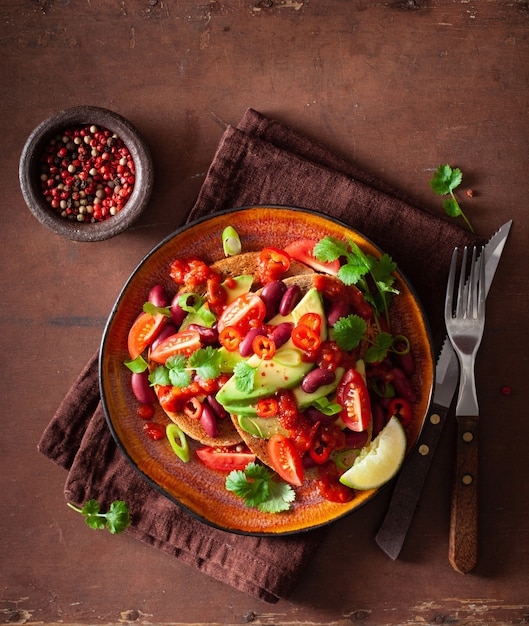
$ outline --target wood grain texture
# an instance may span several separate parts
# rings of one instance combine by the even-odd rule
[[[529,13],[527,2],[434,0],[407,2],[351,0],[248,1],[136,0],[73,3],[60,0],[12,1],[0,5],[0,123],[1,127],[0,180],[1,338],[4,356],[0,442],[0,554],[0,616],[5,623],[122,624],[405,624],[428,623],[472,624],[529,622],[529,488],[526,453],[529,430],[526,407],[529,283],[527,209],[529,205]],[[487,238],[510,217],[515,221],[487,302],[487,324],[476,367],[480,412],[480,451],[479,562],[466,577],[454,571],[448,561],[451,484],[455,459],[456,422],[449,415],[399,560],[390,560],[373,541],[389,502],[390,488],[352,516],[335,524],[292,597],[270,608],[130,538],[92,531],[66,506],[62,492],[66,474],[36,452],[37,441],[65,393],[99,344],[105,320],[125,280],[146,253],[179,225],[195,200],[224,128],[221,123],[236,124],[249,105],[296,128],[397,187],[434,214],[442,214],[441,198],[433,195],[427,183],[440,162],[460,167],[465,177],[458,195],[477,232]],[[17,181],[18,159],[27,136],[40,121],[57,110],[80,104],[108,107],[130,119],[147,140],[155,161],[155,185],[149,208],[133,229],[109,241],[85,244],[63,240],[44,229],[26,210]]]

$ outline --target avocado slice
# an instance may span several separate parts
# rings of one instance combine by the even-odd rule
[[[306,393],[300,386],[293,389],[293,393],[298,406],[302,410],[310,406],[319,399],[329,395],[336,390],[345,371],[344,368],[337,368],[335,373],[336,377],[333,382],[319,387],[314,393]]]
[[[281,434],[288,435],[288,431],[282,428],[277,418],[264,418],[244,416],[241,415],[237,417],[240,428],[251,435],[264,439],[268,439],[277,434]]]
[[[223,281],[222,285],[227,293],[227,304],[229,304],[242,294],[247,293],[251,289],[254,279],[253,275],[240,275],[228,280]]]

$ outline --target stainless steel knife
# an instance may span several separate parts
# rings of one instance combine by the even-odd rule
[[[405,462],[398,476],[386,516],[376,536],[376,542],[392,559],[396,559],[400,553],[408,530],[447,415],[455,394],[459,379],[458,361],[450,342],[446,336],[437,361],[433,399],[416,445]],[[489,291],[507,238],[512,224],[511,219],[495,233],[484,247],[486,294]]]

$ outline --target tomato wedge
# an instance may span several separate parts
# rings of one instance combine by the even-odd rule
[[[275,434],[268,441],[268,451],[271,463],[274,469],[282,479],[289,483],[297,486],[301,486],[304,476],[304,471],[301,458],[295,446],[290,439],[281,434]]]
[[[196,454],[205,465],[211,469],[227,472],[234,470],[244,470],[249,463],[256,460],[255,455],[246,448],[240,450],[239,446],[231,447],[222,447],[204,446],[196,450]]]
[[[332,262],[322,262],[317,260],[313,253],[314,247],[317,242],[310,239],[299,239],[287,245],[284,249],[290,257],[308,266],[317,271],[333,275],[337,274],[340,268],[340,264],[339,260]]]
[[[258,326],[263,320],[266,314],[266,307],[262,299],[256,294],[252,292],[248,292],[239,296],[224,309],[218,320],[218,330],[220,334],[228,326],[236,327],[241,333],[245,334],[252,327]]]
[[[164,365],[168,358],[177,354],[184,354],[188,355],[201,347],[200,336],[199,332],[194,329],[186,329],[170,336],[161,342],[151,351],[150,358],[154,361]]]
[[[343,407],[340,416],[345,425],[351,430],[356,432],[360,432],[366,429],[371,418],[371,408],[369,395],[367,387],[362,376],[356,369],[352,368],[347,371],[342,378],[337,390],[337,402]]]
[[[149,313],[143,312],[135,321],[129,331],[128,338],[128,348],[129,354],[132,360],[136,358],[152,343],[163,324],[166,318],[163,314],[159,314],[153,315]]]

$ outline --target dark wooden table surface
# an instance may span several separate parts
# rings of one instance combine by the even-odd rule
[[[421,0],[374,2],[363,0],[202,0],[86,0],[4,0],[0,2],[0,117],[2,416],[0,458],[0,620],[4,623],[63,623],[294,624],[529,623],[528,337],[529,305],[529,4],[525,1]],[[392,562],[373,541],[389,502],[388,489],[359,512],[336,523],[290,599],[268,606],[128,537],[92,531],[64,504],[64,472],[37,452],[39,437],[71,383],[99,344],[106,317],[124,281],[144,254],[179,225],[196,197],[223,130],[214,118],[236,125],[247,106],[289,124],[404,191],[433,214],[442,214],[441,199],[432,193],[427,182],[440,162],[459,166],[466,176],[459,196],[477,232],[487,237],[511,217],[515,222],[487,304],[487,325],[476,368],[481,416],[480,560],[474,572],[463,576],[452,570],[447,559],[450,489],[454,452],[454,419],[448,421],[400,559]],[[108,107],[131,119],[149,143],[155,159],[155,188],[149,208],[136,226],[116,238],[100,243],[78,243],[59,238],[40,225],[26,209],[16,175],[20,153],[29,132],[52,112],[80,103]]]

